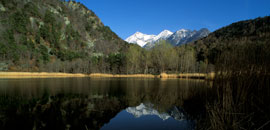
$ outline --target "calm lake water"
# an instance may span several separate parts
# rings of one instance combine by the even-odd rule
[[[195,129],[196,123],[195,119],[202,113],[205,113],[204,106],[208,91],[211,87],[208,83],[202,80],[160,79],[121,78],[66,78],[52,79],[48,78],[46,79],[0,79],[0,129],[65,129],[90,130],[90,129],[113,130],[147,130],[152,129],[159,130],[168,129],[172,130],[191,129]]]

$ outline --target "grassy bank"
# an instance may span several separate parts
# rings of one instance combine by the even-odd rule
[[[114,78],[112,77],[128,78],[130,77],[130,78],[134,77],[135,78],[158,78],[159,76],[160,75],[145,74],[108,74],[96,73],[92,73],[94,74],[90,74],[89,77],[110,77]]]
[[[173,74],[169,74],[163,73],[158,76],[161,78],[181,78],[196,79],[204,79],[213,80],[215,76],[215,74],[213,73],[207,73],[209,74],[205,73],[189,73]]]
[[[89,75],[83,74],[79,74],[63,73],[55,73],[39,72],[0,72],[0,78],[46,78],[63,77],[85,77]]]
[[[85,74],[81,74],[63,73],[56,73],[38,72],[0,72],[0,78],[43,78],[66,77],[90,77],[94,78],[97,77],[112,78],[116,77],[125,78],[148,78],[177,78],[196,79],[207,79],[212,80],[214,77],[214,73],[205,74],[201,73],[193,73],[175,74],[169,74],[163,73],[159,75],[145,74],[107,74],[99,73]]]

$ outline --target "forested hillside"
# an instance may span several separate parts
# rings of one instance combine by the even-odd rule
[[[57,0],[0,0],[0,71],[34,71],[75,72],[81,72],[85,73],[107,71],[113,70],[112,66],[120,66],[122,63],[111,61],[116,60],[122,61],[123,50],[126,50],[127,44],[114,33],[109,27],[105,26],[95,14],[95,13],[88,9],[83,5],[72,1],[68,2]],[[119,73],[119,69],[114,72]]]
[[[2,0],[0,3],[0,71],[55,72],[80,73],[117,73],[122,74],[145,73],[158,74],[162,72],[171,73],[200,72],[207,72],[214,71],[216,65],[224,61],[224,57],[228,57],[229,54],[238,53],[236,50],[241,50],[255,57],[259,57],[261,61],[265,61],[267,57],[260,57],[266,51],[264,49],[269,47],[270,35],[270,17],[259,18],[252,20],[238,22],[222,28],[210,34],[206,37],[191,43],[175,47],[165,41],[160,41],[152,48],[147,50],[137,45],[127,43],[120,38],[108,27],[103,25],[100,19],[90,10],[80,3],[70,1],[70,2],[59,0]]]
[[[264,123],[269,121],[270,114],[268,111],[270,107],[266,102],[269,102],[270,88],[270,74],[269,76],[270,68],[270,17],[264,17],[251,20],[243,21],[231,24],[212,33],[207,37],[190,44],[190,45],[194,47],[197,55],[197,59],[209,64],[210,63],[214,64],[216,73],[213,85],[215,96],[212,101],[206,105],[206,116],[205,120],[202,120],[198,128],[207,129],[231,130],[246,129],[269,129],[269,124]]]
[[[204,61],[208,63],[216,64],[218,60],[222,53],[226,51],[232,51],[236,49],[243,48],[248,46],[252,46],[253,47],[249,49],[254,51],[256,44],[258,48],[259,47],[268,46],[270,45],[270,17],[268,16],[262,18],[258,18],[251,20],[242,21],[234,23],[226,27],[224,27],[210,34],[209,35],[209,36],[197,41],[193,42],[192,45],[195,49],[197,54],[197,57],[199,61]],[[246,52],[247,55],[250,52]]]
[[[179,46],[180,47],[173,47],[169,45],[165,41],[161,41],[158,45],[151,49],[147,51],[138,47],[131,46],[127,56],[132,56],[129,61],[132,65],[130,70],[133,72],[136,71],[151,73],[156,73],[165,72],[169,73],[188,72],[205,72],[216,71],[217,67],[221,67],[224,69],[233,68],[237,71],[242,71],[252,69],[255,71],[265,68],[270,64],[269,61],[270,56],[269,52],[270,46],[270,17],[264,17],[251,20],[237,22],[230,25],[222,28],[210,34],[206,37],[191,43]]]

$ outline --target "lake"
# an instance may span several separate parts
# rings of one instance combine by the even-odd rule
[[[42,78],[40,79],[0,79],[0,129],[67,129],[88,130],[92,129],[111,130],[130,130],[134,129],[147,130],[152,129],[159,130],[168,129],[172,130],[191,129],[195,129],[196,125],[196,119],[205,112],[205,104],[207,95],[211,92],[211,84],[203,80],[166,79],[119,78]]]

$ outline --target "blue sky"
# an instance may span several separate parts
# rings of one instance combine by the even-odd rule
[[[256,18],[266,16],[270,16],[270,0],[75,0],[82,3],[87,7],[96,13],[97,15],[106,26],[108,26],[117,34],[123,39],[124,39],[138,31],[148,34],[157,34],[163,30],[167,29],[173,32],[183,28],[186,29],[197,30],[201,28],[208,28],[211,32],[222,27],[238,21]]]

